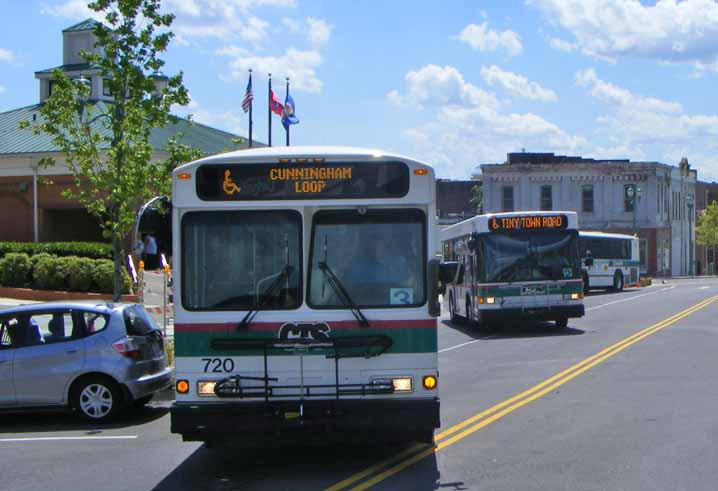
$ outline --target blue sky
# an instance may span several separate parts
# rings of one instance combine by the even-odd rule
[[[703,180],[718,180],[718,107],[715,93],[718,79],[718,3],[714,0],[641,2],[627,0],[413,1],[207,0],[164,0],[163,6],[177,15],[173,29],[178,34],[165,57],[167,74],[183,70],[193,103],[177,113],[190,113],[199,122],[246,135],[249,121],[240,108],[249,68],[255,69],[254,136],[264,142],[267,136],[267,72],[273,72],[275,89],[284,100],[284,78],[289,76],[300,124],[292,127],[292,144],[356,145],[401,152],[433,164],[439,177],[468,178],[478,164],[500,162],[512,151],[547,151],[598,158],[628,158],[677,164],[685,155]],[[84,0],[1,0],[5,21],[0,37],[0,111],[36,103],[39,89],[33,71],[61,64],[61,30],[89,16]],[[273,117],[273,143],[284,143],[284,133],[278,117]]]

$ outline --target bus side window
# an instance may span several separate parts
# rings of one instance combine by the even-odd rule
[[[454,283],[457,285],[462,285],[464,281],[464,278],[465,266],[463,262],[460,262],[457,269],[456,276]]]
[[[474,262],[475,260],[475,282],[479,282],[483,281],[484,277],[484,260],[482,243],[480,241],[475,251]]]

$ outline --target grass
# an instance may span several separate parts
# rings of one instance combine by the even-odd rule
[[[164,343],[165,351],[165,352],[167,356],[167,360],[168,366],[173,366],[174,364],[174,340],[172,339],[165,339]]]

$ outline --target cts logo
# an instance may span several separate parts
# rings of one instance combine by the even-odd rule
[[[299,339],[306,340],[329,340],[330,326],[322,321],[318,323],[287,323],[281,326],[278,333],[278,339],[289,340]]]

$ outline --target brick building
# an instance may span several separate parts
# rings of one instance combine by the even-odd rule
[[[581,229],[631,234],[635,231],[640,239],[642,272],[651,275],[685,275],[695,272],[695,204],[697,175],[685,158],[677,167],[657,162],[632,162],[628,160],[600,160],[546,153],[509,153],[506,163],[482,165],[484,204],[485,212],[524,210],[566,210],[578,212]],[[627,189],[635,186],[641,190],[635,206],[627,197]]]

